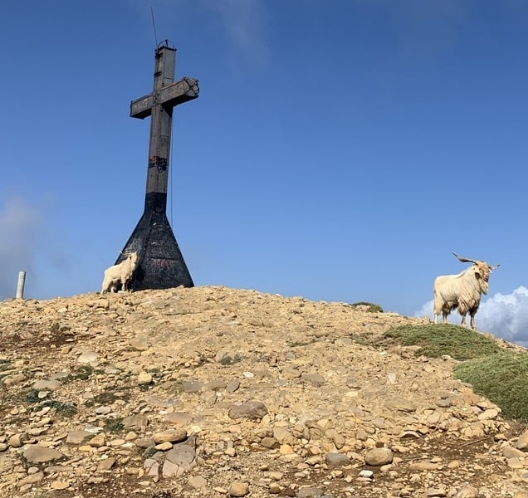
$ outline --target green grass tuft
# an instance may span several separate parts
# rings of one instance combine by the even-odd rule
[[[383,313],[383,311],[382,307],[376,304],[368,302],[357,302],[350,305],[351,306],[355,308],[365,308],[365,311],[370,312],[378,312]]]
[[[481,394],[500,407],[505,418],[518,420],[522,422],[528,422],[528,354],[505,351],[498,354],[465,362],[455,367],[455,378],[472,385],[473,389],[476,393]]]
[[[125,427],[124,426],[122,417],[117,417],[115,418],[111,417],[106,420],[106,422],[104,428],[107,431],[111,433],[119,433],[123,431]]]
[[[69,374],[63,379],[63,383],[71,382],[77,380],[87,380],[93,374],[94,370],[93,366],[87,365],[82,365],[77,368],[75,372]]]
[[[479,333],[460,326],[448,324],[425,324],[423,325],[406,325],[390,329],[383,334],[385,339],[394,340],[405,346],[421,346],[416,352],[417,356],[423,355],[429,357],[440,357],[444,355],[448,355],[457,360],[467,360],[500,353],[501,349],[494,340]]]
[[[28,403],[37,403],[41,401],[42,400],[38,397],[39,391],[34,389],[29,390],[25,392],[24,400]]]

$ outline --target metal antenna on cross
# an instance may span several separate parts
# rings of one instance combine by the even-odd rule
[[[151,14],[153,29],[155,41],[155,45],[157,49],[158,45],[156,29],[155,21],[153,7],[151,7]]]
[[[142,119],[150,116],[151,120],[146,190],[144,213],[126,244],[116,264],[124,259],[123,254],[138,252],[138,265],[131,284],[132,290],[151,289],[162,289],[180,286],[190,287],[194,285],[166,215],[170,148],[173,109],[178,105],[197,98],[199,93],[198,80],[186,76],[174,83],[176,50],[165,40],[155,49],[154,87],[151,93],[130,103],[130,117]]]

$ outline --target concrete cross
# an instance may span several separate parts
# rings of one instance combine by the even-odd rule
[[[129,116],[141,119],[151,116],[148,165],[144,213],[116,262],[121,262],[129,252],[137,252],[139,256],[137,269],[132,282],[132,289],[160,289],[181,286],[190,287],[194,285],[166,216],[171,131],[173,107],[198,97],[199,89],[197,80],[185,77],[174,83],[176,49],[169,47],[166,41],[155,50],[154,88],[151,93],[131,102]]]

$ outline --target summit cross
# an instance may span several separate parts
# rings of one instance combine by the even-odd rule
[[[194,285],[166,215],[171,132],[173,109],[178,105],[197,98],[199,93],[198,80],[186,77],[174,82],[176,53],[176,49],[169,46],[166,40],[155,51],[154,87],[151,93],[131,102],[130,107],[130,117],[142,119],[151,116],[146,190],[144,212],[141,218],[115,264],[125,259],[127,252],[138,252],[138,265],[132,281],[132,289],[162,289],[180,286],[190,287]]]

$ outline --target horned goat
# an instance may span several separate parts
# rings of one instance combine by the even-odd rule
[[[127,253],[127,257],[120,263],[105,270],[101,294],[108,292],[117,292],[119,285],[121,285],[122,290],[125,291],[129,290],[129,286],[131,282],[133,274],[136,268],[138,256],[136,252]]]
[[[451,311],[457,309],[462,318],[461,325],[466,327],[466,314],[470,313],[470,326],[474,331],[476,328],[474,317],[479,308],[482,294],[487,294],[489,286],[489,277],[492,271],[501,265],[492,266],[483,261],[467,259],[459,256],[453,252],[459,261],[473,263],[473,265],[457,275],[452,275],[438,276],[434,282],[434,323],[437,323],[437,317],[442,313],[443,319],[443,323],[447,323],[447,317]]]

